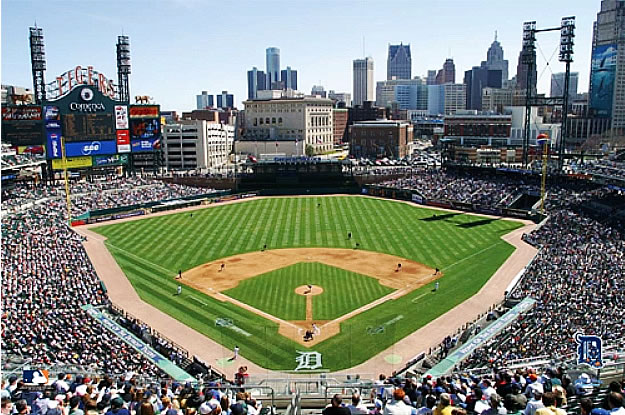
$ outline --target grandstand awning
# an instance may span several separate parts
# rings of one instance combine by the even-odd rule
[[[156,351],[150,346],[146,344],[121,326],[106,314],[102,312],[91,304],[82,305],[82,309],[86,311],[90,316],[100,323],[108,330],[117,336],[123,341],[140,353],[175,380],[181,382],[193,381],[196,380],[192,376]]]
[[[516,320],[518,316],[526,312],[532,308],[536,301],[528,297],[523,300],[497,320],[476,335],[471,337],[465,344],[461,346],[436,365],[427,373],[436,378],[440,377],[448,373],[459,363],[468,357],[477,349],[493,338]]]

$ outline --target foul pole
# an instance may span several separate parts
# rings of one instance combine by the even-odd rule
[[[65,190],[66,194],[66,203],[68,219],[68,226],[72,227],[71,226],[71,206],[70,189],[68,176],[67,165],[67,160],[66,156],[65,147],[64,137],[61,135],[61,141],[62,161],[64,177]]]
[[[541,214],[544,214],[544,206],[546,190],[546,182],[548,161],[549,143],[549,137],[545,134],[539,134],[537,138],[537,143],[543,142],[543,153],[542,168],[541,191]]]

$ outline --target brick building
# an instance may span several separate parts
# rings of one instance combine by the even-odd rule
[[[344,142],[348,142],[347,135],[347,127],[349,115],[349,110],[346,108],[333,108],[333,122],[334,132],[333,136],[335,145],[339,145]]]
[[[386,157],[392,159],[396,159],[405,157],[410,154],[410,149],[413,139],[413,127],[409,122],[393,121],[380,120],[382,121],[368,121],[355,123],[351,127],[350,155],[357,157],[364,157],[373,159]]]

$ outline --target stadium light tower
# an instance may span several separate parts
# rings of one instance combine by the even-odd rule
[[[575,32],[575,15],[568,17],[563,17],[561,21],[561,31],[559,61],[564,62],[566,67],[565,72],[565,77],[563,95],[562,120],[561,136],[558,148],[558,166],[562,170],[566,140],[568,133],[567,120],[569,96],[570,78],[570,67],[573,60],[573,51]]]
[[[528,163],[528,159],[529,141],[531,129],[531,106],[530,104],[534,85],[532,85],[532,75],[536,62],[536,48],[535,44],[536,40],[536,21],[523,22],[523,37],[522,44],[521,63],[526,65],[526,94],[525,98],[526,102],[525,119],[523,139],[523,153],[522,157],[523,167],[526,168]]]
[[[130,44],[129,37],[124,35],[118,36],[117,49],[117,58],[118,80],[118,101],[129,102],[130,98],[129,85],[129,74],[131,73],[130,48]]]
[[[30,34],[29,38],[30,42],[31,59],[31,63],[33,82],[34,100],[36,104],[41,105],[46,98],[45,82],[44,75],[46,67],[44,38],[42,28],[34,27],[29,27]]]

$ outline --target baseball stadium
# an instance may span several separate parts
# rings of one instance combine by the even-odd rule
[[[150,97],[138,96],[129,103],[129,36],[117,37],[118,84],[90,67],[77,66],[46,85],[42,28],[30,28],[33,80],[33,101],[13,93],[13,104],[2,105],[2,414],[39,415],[474,415],[622,415],[625,380],[625,154],[618,146],[602,152],[577,151],[540,133],[533,146],[522,144],[523,162],[482,163],[452,157],[463,150],[449,139],[432,141],[401,159],[372,161],[354,156],[354,143],[323,155],[288,155],[267,154],[260,158],[236,151],[238,136],[220,169],[179,171],[167,167],[168,142],[163,131],[173,123]],[[184,152],[181,122],[179,152]]]

